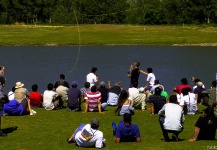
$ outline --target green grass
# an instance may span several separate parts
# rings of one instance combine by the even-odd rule
[[[145,45],[210,45],[217,46],[217,27],[203,26],[143,26],[121,25],[104,25],[99,24],[95,25],[80,25],[77,27],[76,25],[68,26],[49,26],[35,25],[0,25],[0,46],[8,46],[8,45],[12,46],[35,45],[81,45]]]
[[[34,116],[22,116],[16,117],[10,116],[2,117],[2,127],[3,129],[15,126],[19,128],[11,133],[9,133],[7,137],[0,137],[0,149],[15,150],[48,150],[46,149],[55,150],[84,149],[73,144],[68,144],[65,139],[70,136],[80,123],[89,123],[92,118],[96,117],[100,119],[100,125],[99,130],[103,131],[107,146],[103,149],[116,150],[123,149],[127,150],[131,150],[133,149],[138,150],[149,149],[153,150],[176,149],[193,149],[197,150],[202,149],[207,149],[207,146],[216,145],[217,147],[217,141],[198,141],[194,143],[189,143],[188,140],[193,136],[194,130],[194,125],[199,115],[186,115],[185,118],[186,120],[184,126],[185,127],[183,131],[180,135],[180,138],[184,141],[176,142],[169,142],[169,143],[161,141],[162,135],[160,127],[158,121],[158,116],[149,116],[150,112],[149,110],[144,111],[136,110],[135,114],[132,119],[134,123],[138,124],[141,133],[142,141],[141,143],[120,143],[118,144],[114,143],[114,138],[112,132],[111,122],[114,121],[117,123],[123,118],[120,116],[114,116],[114,111],[115,107],[107,107],[104,115],[97,112],[95,112],[84,114],[80,112],[72,113],[68,112],[64,109],[52,111],[47,111],[42,108],[35,109],[38,113]],[[204,106],[200,106],[201,110],[205,108]],[[94,148],[87,148],[90,149],[96,149]]]

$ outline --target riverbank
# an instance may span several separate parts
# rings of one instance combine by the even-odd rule
[[[217,27],[197,26],[143,26],[121,25],[102,25],[98,24],[96,25],[86,25],[58,26],[54,26],[32,25],[0,25],[0,46],[60,46],[83,45],[157,45],[161,46],[165,45],[172,46],[217,46]]]

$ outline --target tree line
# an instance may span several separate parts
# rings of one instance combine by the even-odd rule
[[[0,0],[0,24],[12,24],[16,23],[33,24],[73,24],[77,23],[82,24],[91,24],[95,23],[100,24],[151,24],[155,25],[166,24],[217,24],[217,0]]]

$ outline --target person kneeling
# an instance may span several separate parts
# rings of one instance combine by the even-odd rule
[[[98,130],[99,126],[99,120],[97,118],[93,118],[91,122],[91,124],[80,124],[80,125],[74,132],[70,138],[67,138],[67,142],[70,143],[76,143],[78,146],[83,147],[90,147],[103,148],[105,145],[105,139],[103,138],[103,134],[102,132]]]
[[[170,141],[168,134],[169,133],[173,133],[172,138],[174,141],[178,141],[179,140],[178,135],[182,132],[183,128],[182,124],[184,123],[184,113],[182,109],[182,107],[177,104],[177,98],[175,95],[171,95],[169,99],[169,103],[165,104],[162,109],[158,112],[160,125],[163,133],[165,143]],[[165,116],[165,117],[163,116],[164,114]]]
[[[116,125],[113,121],[112,125],[113,129],[113,134],[115,137],[115,143],[126,142],[141,142],[141,138],[139,129],[137,125],[136,124],[132,124],[131,114],[127,113],[126,112],[123,116],[123,121],[119,121],[121,122],[119,124],[117,128]]]

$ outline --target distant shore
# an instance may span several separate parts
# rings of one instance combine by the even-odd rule
[[[217,27],[207,26],[195,26],[191,25],[179,26],[149,26],[117,25],[98,24],[94,25],[70,25],[65,26],[33,25],[0,25],[0,46],[76,46],[80,45],[81,46],[104,45],[108,46],[117,45],[136,45],[159,46],[217,46]]]

